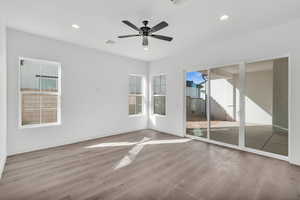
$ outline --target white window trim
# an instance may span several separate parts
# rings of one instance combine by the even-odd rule
[[[61,63],[53,61],[44,60],[25,57],[19,57],[18,64],[18,71],[19,75],[18,80],[18,97],[19,103],[18,107],[19,111],[18,122],[18,127],[19,129],[36,128],[44,127],[57,126],[61,125],[61,79],[62,75],[61,68]],[[58,95],[57,108],[57,122],[53,123],[34,124],[30,125],[22,125],[22,94],[27,93],[31,93],[29,94],[35,93],[39,94],[40,93],[39,91],[33,92],[29,92],[25,91],[21,92],[21,64],[20,66],[21,60],[24,60],[38,62],[44,63],[53,64],[57,65],[58,69],[58,74],[59,78],[57,88],[58,86],[58,92],[43,92],[43,94],[53,94]]]
[[[153,75],[151,78],[151,101],[153,102],[151,108],[151,114],[156,117],[163,117],[161,118],[167,117],[167,75],[165,73],[161,73],[159,74]],[[164,94],[154,94],[153,88],[154,82],[154,78],[158,76],[165,76],[166,86],[166,93]],[[160,96],[165,97],[165,113],[164,115],[156,113],[154,113],[154,97],[157,97],[155,96]]]
[[[145,87],[145,76],[140,74],[129,74],[128,77],[128,88],[129,86],[129,78],[130,76],[134,76],[141,77],[142,81],[142,85],[141,86],[142,90],[142,94],[130,94],[129,91],[129,87],[127,91],[128,91],[128,105],[127,103],[128,109],[129,107],[129,97],[132,96],[136,96],[134,97],[141,96],[142,98],[142,112],[137,114],[131,114],[129,113],[129,108],[128,110],[128,116],[131,117],[140,117],[145,115],[145,100],[146,102],[145,95],[146,94]]]

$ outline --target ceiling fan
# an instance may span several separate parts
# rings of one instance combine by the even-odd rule
[[[168,26],[168,23],[164,21],[161,22],[155,26],[151,28],[147,26],[149,22],[145,20],[145,21],[142,22],[144,26],[143,26],[139,28],[137,26],[126,20],[123,20],[122,22],[130,27],[135,30],[139,32],[139,34],[132,34],[128,35],[118,36],[118,38],[122,38],[137,37],[141,36],[142,38],[142,45],[143,45],[145,50],[148,50],[148,44],[149,46],[148,37],[151,37],[169,42],[173,40],[173,38],[171,37],[166,36],[162,35],[152,34]]]

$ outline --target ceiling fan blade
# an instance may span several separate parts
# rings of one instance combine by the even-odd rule
[[[123,20],[122,22],[135,30],[140,32],[140,29],[136,26],[127,20]]]
[[[146,36],[143,37],[143,41],[142,45],[144,46],[148,46],[148,37]]]
[[[160,30],[168,26],[168,23],[164,21],[162,21],[162,22],[151,28],[151,31],[152,33]]]
[[[133,34],[129,35],[126,35],[118,36],[118,38],[123,38],[134,37],[141,36],[138,34]]]
[[[151,35],[151,37],[162,40],[169,41],[169,42],[173,40],[173,38],[171,37],[160,35],[153,35],[155,34]]]

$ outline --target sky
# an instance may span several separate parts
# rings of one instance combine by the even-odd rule
[[[186,79],[190,81],[192,81],[197,84],[200,84],[205,81],[202,77],[202,76],[201,72],[187,72],[187,76]]]

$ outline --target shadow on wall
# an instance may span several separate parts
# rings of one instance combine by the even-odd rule
[[[221,105],[212,97],[210,97],[210,102],[212,109],[213,107],[213,112],[211,112],[210,117],[211,120],[214,121],[236,121],[231,115],[231,113],[229,113],[224,109],[225,105]]]
[[[273,79],[272,81],[273,74],[273,70],[267,70],[265,71],[247,72],[245,86],[246,84],[245,93],[245,119],[247,123],[263,124],[268,125],[272,125],[272,118],[273,112],[272,114],[273,100]],[[232,85],[232,87],[236,87],[236,92],[237,96],[236,101],[239,102],[240,81],[238,76],[234,76],[234,79],[229,79],[226,81]]]

